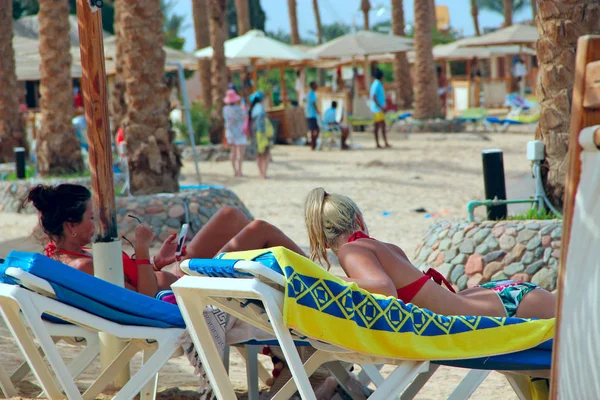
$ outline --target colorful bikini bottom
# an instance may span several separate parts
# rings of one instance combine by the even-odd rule
[[[499,297],[506,311],[508,317],[515,317],[519,305],[525,295],[535,289],[540,288],[536,285],[528,282],[518,282],[510,280],[502,280],[498,281],[492,281],[478,285],[480,287],[493,290]]]

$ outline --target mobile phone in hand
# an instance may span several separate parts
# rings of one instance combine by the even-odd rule
[[[188,225],[187,223],[182,225],[179,235],[177,243],[177,248],[175,253],[176,257],[180,257],[182,254],[183,247],[187,239],[187,235],[189,227],[189,223]]]

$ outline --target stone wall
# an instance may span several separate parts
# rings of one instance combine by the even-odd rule
[[[406,123],[399,122],[395,124],[394,129],[402,133],[449,133],[466,132],[465,123],[459,120],[454,120],[437,119],[433,120],[410,120]]]
[[[545,220],[541,221],[490,221],[471,223],[463,221],[444,221],[434,224],[427,230],[423,241],[417,248],[413,263],[420,269],[424,271],[430,268],[435,268],[451,282],[457,291],[466,289],[491,280],[509,279],[532,282],[550,291],[555,291],[561,243],[562,220]]]
[[[192,190],[184,190],[178,193],[127,197],[116,197],[118,232],[131,240],[135,237],[135,228],[139,223],[134,219],[126,216],[131,214],[153,227],[157,234],[157,239],[161,241],[167,238],[170,234],[179,232],[181,225],[189,220],[190,228],[188,237],[192,237],[218,210],[226,206],[231,206],[239,208],[251,218],[253,217],[235,193],[224,187],[204,185]],[[39,181],[24,180],[11,182],[0,182],[0,212],[36,213],[35,209],[30,204],[22,208],[22,203],[30,188],[40,183],[54,185],[66,182],[80,184],[90,188],[90,178],[79,178],[75,179]]]

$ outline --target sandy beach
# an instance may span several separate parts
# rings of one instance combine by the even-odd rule
[[[256,218],[264,219],[276,225],[304,248],[308,250],[308,240],[304,226],[303,209],[304,198],[310,189],[321,186],[330,192],[343,193],[353,198],[362,209],[372,237],[399,245],[411,256],[425,229],[434,222],[443,219],[466,218],[466,205],[469,200],[482,199],[484,195],[481,161],[481,150],[498,148],[503,150],[508,193],[509,198],[528,196],[533,185],[530,176],[530,165],[525,156],[526,143],[533,138],[531,134],[412,134],[408,138],[396,133],[391,134],[392,149],[377,150],[371,133],[356,133],[353,138],[354,150],[343,152],[338,150],[313,152],[306,146],[278,146],[272,151],[273,159],[267,181],[259,180],[256,164],[248,161],[244,165],[245,178],[234,178],[230,162],[203,162],[200,166],[203,183],[225,185],[236,193]],[[192,398],[198,381],[185,358],[181,357],[170,361],[160,374],[159,388],[164,398]],[[0,259],[14,248],[39,249],[27,237],[37,222],[37,215],[0,214]],[[443,367],[434,376],[432,380],[421,392],[417,399],[445,399],[468,371]],[[497,373],[492,373],[471,398],[476,399],[517,399],[505,378]],[[3,324],[0,330],[0,351],[3,355],[3,365],[12,372],[23,358]],[[237,354],[232,360],[231,375],[236,388],[242,390],[245,386],[245,366]],[[22,395],[34,397],[40,394],[31,375],[21,387]],[[182,183],[195,185],[194,165],[186,161],[182,174]],[[82,375],[82,388],[90,384],[98,373],[99,362]],[[61,345],[61,352],[69,358],[78,351],[77,347]],[[414,212],[418,208],[424,208],[426,213]],[[483,215],[485,209],[479,208],[477,215]],[[136,357],[135,369],[142,357]],[[333,272],[342,273],[338,266]],[[425,214],[435,214],[426,219]],[[271,361],[264,359],[266,366]]]

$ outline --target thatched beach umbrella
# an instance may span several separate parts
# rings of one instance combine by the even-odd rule
[[[516,24],[475,38],[465,39],[461,45],[469,47],[478,46],[506,46],[515,45],[519,46],[534,47],[539,37],[539,35],[535,26],[520,24]]]

